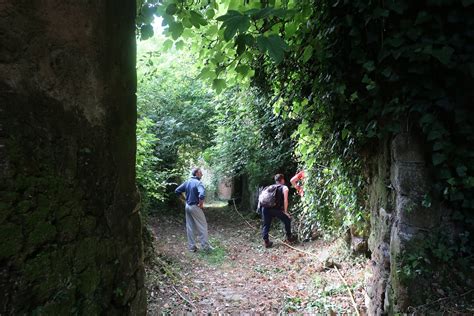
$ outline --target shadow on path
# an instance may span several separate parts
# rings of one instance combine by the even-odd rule
[[[299,248],[316,254],[320,260],[305,255],[276,242],[274,248],[267,249],[263,247],[259,231],[250,228],[234,210],[224,205],[208,207],[205,211],[208,222],[211,244],[216,248],[210,255],[203,252],[191,253],[187,251],[183,212],[177,211],[175,216],[165,216],[149,219],[154,236],[154,246],[159,258],[159,264],[147,268],[148,309],[149,315],[189,312],[206,314],[211,313],[247,314],[292,312],[303,313],[354,313],[347,290],[334,269],[324,269],[324,263],[329,259],[339,263],[341,272],[345,277],[353,292],[360,311],[364,312],[363,277],[364,258],[351,258],[341,241],[330,243],[320,240],[298,244]],[[272,232],[276,235],[283,235],[278,222],[274,222]],[[254,218],[252,214],[247,214],[252,225],[259,226],[259,220]]]

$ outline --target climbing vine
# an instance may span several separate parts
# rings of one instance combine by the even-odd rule
[[[277,101],[270,104],[277,115],[300,123],[294,137],[299,141],[297,152],[305,168],[315,170],[318,164],[326,166],[338,165],[338,170],[354,183],[361,175],[358,167],[370,153],[370,147],[398,133],[417,131],[430,147],[425,150],[433,171],[434,183],[431,192],[426,192],[423,206],[430,208],[432,197],[440,197],[458,212],[461,219],[472,222],[472,210],[474,206],[474,155],[471,150],[474,140],[472,101],[474,97],[472,88],[474,81],[474,50],[472,30],[474,26],[474,1],[431,0],[421,3],[406,0],[368,1],[294,1],[290,0],[234,1],[185,1],[167,0],[159,2],[148,0],[142,6],[141,38],[150,36],[146,16],[151,13],[160,16],[169,40],[165,45],[178,47],[189,46],[199,54],[202,61],[200,76],[208,80],[217,92],[244,80],[277,97]],[[326,173],[312,172],[316,178],[325,179]],[[365,199],[355,192],[359,205]]]

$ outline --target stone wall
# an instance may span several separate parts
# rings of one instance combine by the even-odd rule
[[[221,178],[218,182],[218,190],[217,194],[219,199],[224,200],[230,200],[232,197],[232,179],[225,177]]]
[[[134,166],[136,113],[135,106],[135,37],[134,33],[135,1],[129,0],[65,1],[61,0],[2,0],[0,6],[0,241],[0,315],[38,314],[45,315],[95,315],[103,313],[140,315],[145,313],[144,275],[140,217],[138,213]]]
[[[371,222],[371,235],[369,239],[369,247],[372,253],[372,259],[369,265],[367,279],[367,293],[366,302],[370,316],[385,313],[406,312],[410,306],[416,306],[422,304],[429,294],[429,280],[425,280],[420,276],[406,277],[402,271],[410,254],[415,254],[417,248],[441,222],[442,216],[442,210],[439,204],[434,203],[429,207],[424,207],[422,202],[426,194],[430,192],[430,174],[425,158],[424,141],[413,133],[404,133],[396,136],[391,141],[381,145],[381,149],[372,167],[370,190]]]

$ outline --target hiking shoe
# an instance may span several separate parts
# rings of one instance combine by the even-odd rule
[[[264,240],[264,244],[265,248],[271,248],[273,246],[273,242],[272,242],[268,240]]]
[[[216,249],[210,245],[206,246],[208,247],[203,248],[203,251],[206,253],[210,253],[214,250]]]
[[[288,237],[287,238],[285,241],[285,243],[291,244],[295,244],[298,240],[296,235],[292,235]]]
[[[195,245],[194,247],[189,248],[189,251],[195,253],[193,252],[197,252],[198,249]]]

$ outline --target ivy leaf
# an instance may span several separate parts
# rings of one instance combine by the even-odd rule
[[[440,130],[433,130],[429,132],[427,138],[430,141],[432,141],[436,139],[440,139],[442,136],[442,134]]]
[[[387,79],[388,78],[390,77],[392,73],[392,69],[389,67],[386,68],[381,72],[383,76],[384,75]]]
[[[190,13],[190,21],[196,28],[200,28],[201,24],[203,26],[207,25],[207,21],[205,20],[201,14],[193,10],[191,10]]]
[[[246,11],[246,14],[250,15],[252,19],[256,20],[265,18],[271,15],[274,9],[270,7],[266,7],[264,8],[259,10],[253,9]]]
[[[152,25],[148,24],[144,24],[140,29],[140,36],[141,40],[145,40],[151,38],[154,34],[154,33]]]
[[[423,198],[422,205],[423,207],[427,208],[431,207],[432,204],[431,197],[429,194],[425,194]]]
[[[444,154],[440,153],[434,153],[432,157],[432,161],[434,166],[435,166],[439,165],[445,161],[446,161],[446,156]]]
[[[450,62],[452,54],[453,54],[454,50],[454,49],[448,46],[445,46],[441,49],[434,49],[431,51],[431,55],[437,59],[443,64],[446,65]]]
[[[347,137],[349,133],[350,132],[346,129],[343,129],[341,133],[342,140],[345,140]]]
[[[296,33],[298,26],[296,23],[287,23],[289,24],[285,25],[285,32],[287,37],[291,37],[292,36]]]
[[[184,49],[184,44],[185,44],[183,40],[181,40],[175,43],[175,45],[176,49],[181,50],[183,47]]]
[[[387,4],[390,10],[391,10],[399,14],[401,14],[406,10],[406,6],[408,5],[401,3],[403,2],[396,1],[392,1]]]
[[[269,37],[261,36],[257,37],[257,45],[259,49],[263,52],[268,52],[269,56],[273,59],[275,63],[279,63],[283,60],[284,54],[288,49],[287,45],[282,38],[276,35],[270,35]]]
[[[303,61],[304,63],[308,62],[308,60],[312,57],[313,53],[313,47],[311,46],[307,46],[304,51],[303,54]]]
[[[443,142],[437,141],[439,142],[435,142],[433,146],[433,151],[438,151],[444,149],[446,147],[446,143],[444,142]]]
[[[363,67],[369,72],[373,72],[371,71],[375,70],[375,66],[373,61],[369,61],[365,63],[364,62]]]
[[[205,12],[207,18],[210,19],[212,19],[215,15],[215,11],[211,8],[209,8],[206,12],[206,14]]]
[[[219,94],[225,89],[226,85],[225,80],[223,79],[214,79],[212,85],[213,89],[215,89],[217,93],[218,94]]]
[[[198,78],[207,79],[214,79],[216,75],[214,71],[209,67],[203,67],[199,75],[198,74]]]
[[[235,68],[235,71],[245,77],[248,73],[250,71],[250,67],[246,65],[240,65]]]
[[[467,173],[467,167],[463,166],[458,166],[456,169],[457,174],[461,177],[465,177],[467,175],[466,171]]]
[[[178,9],[176,4],[174,3],[170,3],[172,4],[168,5],[165,12],[169,15],[174,15],[177,11]]]
[[[433,123],[433,122],[435,119],[434,115],[430,113],[426,113],[428,114],[425,114],[421,117],[420,122],[421,125],[429,124]]]
[[[449,170],[450,169],[444,168],[439,171],[439,177],[442,179],[448,179],[452,177],[451,171]]]
[[[245,52],[246,44],[245,38],[244,35],[241,34],[237,36],[235,40],[235,46],[237,47],[236,51],[237,55],[241,55]]]
[[[179,38],[182,34],[184,30],[184,28],[182,24],[178,22],[174,22],[169,24],[169,29],[168,29],[171,34],[173,39],[175,40]]]
[[[233,38],[238,30],[242,33],[246,32],[250,25],[250,20],[248,16],[243,15],[237,11],[229,10],[226,15],[221,16],[216,19],[219,21],[224,21],[220,29],[224,29],[224,41],[228,41]]]
[[[172,45],[173,45],[173,41],[170,39],[168,39],[164,41],[162,46],[162,50],[165,51],[169,51],[167,50],[171,49]]]
[[[375,18],[384,17],[388,17],[389,15],[389,11],[385,9],[378,7],[373,11],[373,15]]]

